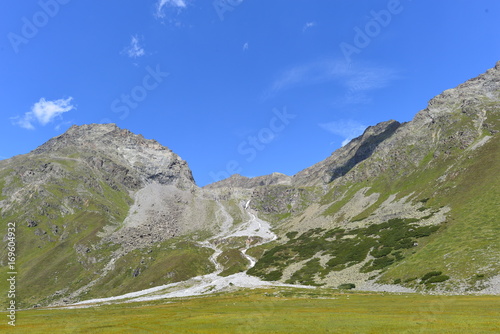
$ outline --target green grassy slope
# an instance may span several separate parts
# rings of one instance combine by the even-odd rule
[[[384,276],[385,280],[400,278],[405,279],[413,277],[420,277],[425,270],[440,270],[448,272],[453,276],[474,283],[475,277],[489,278],[500,272],[500,245],[497,241],[500,230],[500,184],[499,180],[500,160],[500,141],[497,135],[476,151],[469,154],[462,160],[457,160],[456,165],[451,171],[450,179],[445,185],[444,189],[438,191],[433,202],[437,204],[449,205],[452,209],[447,223],[444,229],[438,233],[417,253],[404,262],[390,269]],[[455,175],[452,171],[462,171]]]

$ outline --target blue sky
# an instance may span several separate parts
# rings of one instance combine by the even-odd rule
[[[362,1],[292,0],[140,0],[124,1],[34,0],[10,1],[2,0],[0,6],[0,160],[29,152],[49,139],[64,132],[73,124],[112,123],[160,142],[187,160],[199,185],[204,185],[236,172],[249,177],[279,172],[291,175],[323,159],[367,126],[391,119],[407,122],[436,95],[482,73],[500,60],[500,2],[493,0],[451,0],[435,1],[387,0]]]

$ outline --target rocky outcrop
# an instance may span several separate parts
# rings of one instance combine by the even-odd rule
[[[349,172],[356,165],[370,157],[381,143],[391,137],[401,125],[398,121],[391,120],[367,128],[362,135],[354,139],[345,146],[333,152],[331,156],[319,163],[300,172],[293,176],[293,184],[298,186],[327,184],[338,178],[343,176]]]
[[[141,135],[136,135],[128,130],[121,129],[114,124],[91,124],[79,126],[74,125],[65,133],[50,140],[31,153],[35,155],[66,156],[78,158],[83,157],[85,162],[97,170],[107,172],[128,188],[135,190],[151,182],[188,188],[195,186],[195,182],[187,163],[169,149],[154,140],[147,140]]]

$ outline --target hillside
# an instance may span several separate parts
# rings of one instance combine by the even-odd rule
[[[160,284],[175,282],[213,271],[213,264],[208,260],[213,250],[199,247],[194,243],[197,238],[204,238],[218,231],[218,224],[223,219],[217,216],[220,204],[196,186],[187,163],[166,147],[111,124],[103,125],[94,124],[72,127],[64,134],[50,140],[31,153],[0,161],[1,217],[2,226],[15,221],[17,238],[18,299],[24,307],[39,304],[59,303],[91,296],[108,296]],[[7,268],[7,248],[1,247],[1,266]]]

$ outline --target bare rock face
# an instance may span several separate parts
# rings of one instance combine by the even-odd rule
[[[347,145],[334,152],[329,158],[300,172],[293,177],[293,185],[316,185],[329,183],[337,179],[342,183],[368,180],[385,172],[397,174],[406,169],[415,168],[432,152],[434,158],[441,156],[445,157],[455,150],[463,150],[469,147],[486,132],[492,135],[496,133],[493,114],[498,113],[497,105],[500,100],[500,61],[495,67],[480,75],[452,89],[447,90],[429,101],[428,107],[418,112],[411,122],[401,124],[395,121],[384,122],[367,129],[363,135],[353,140]],[[362,168],[353,168],[362,162],[366,162]]]
[[[323,161],[296,174],[293,178],[293,184],[299,186],[325,184],[329,183],[336,179],[345,175],[356,165],[370,157],[381,143],[393,135],[401,125],[398,121],[391,120],[367,128],[362,135],[354,139],[345,146],[332,153],[332,155]]]
[[[167,185],[175,185],[184,188],[194,187],[195,182],[187,163],[169,149],[154,140],[147,140],[141,135],[136,135],[125,129],[121,129],[114,124],[89,124],[91,125],[73,126],[65,133],[50,140],[31,153],[38,155],[43,154],[69,156],[73,153],[78,152],[77,158],[83,157],[89,165],[97,169],[106,171],[118,179],[128,188],[135,190],[149,183],[154,182]]]

